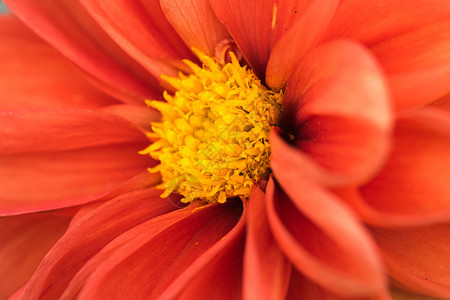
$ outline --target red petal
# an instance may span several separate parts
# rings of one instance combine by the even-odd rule
[[[78,2],[70,1],[46,1],[37,3],[29,0],[16,0],[12,1],[5,1],[10,9],[31,28],[53,46],[78,66],[96,79],[101,81],[117,92],[112,96],[121,95],[121,100],[142,103],[144,99],[157,97],[161,88],[158,80],[150,75],[121,49],[115,43],[89,15]]]
[[[27,212],[54,209],[81,204],[91,201],[113,190],[131,178],[144,171],[153,164],[151,159],[137,153],[144,148],[146,144],[123,144],[121,145],[112,145],[48,153],[29,153],[4,157],[0,171],[0,207],[1,214],[17,214]]]
[[[411,114],[398,120],[395,132],[393,150],[386,165],[376,178],[361,189],[362,196],[371,207],[382,213],[409,217],[413,221],[436,221],[440,220],[447,221],[450,215],[450,188],[448,184],[450,177],[450,114],[440,110],[425,109]]]
[[[104,1],[81,0],[82,5],[86,8],[99,25],[105,30],[116,43],[151,73],[155,78],[160,79],[161,74],[177,76],[178,67],[182,68],[181,61],[182,58],[193,58],[192,54],[168,22],[163,13],[159,1],[155,0],[143,2],[139,1],[120,0]]]
[[[224,24],[237,44],[242,53],[251,66],[253,70],[262,80],[266,77],[264,76],[271,49],[276,42],[285,32],[298,17],[299,19],[309,4],[310,6],[310,1],[299,1],[287,0],[277,1],[273,0],[267,1],[250,0],[246,1],[232,0],[216,1],[210,0],[210,4],[217,16]]]
[[[43,257],[64,232],[69,223],[70,219],[66,217],[55,216],[40,213],[42,214],[34,214],[0,218],[0,262],[1,260],[0,269],[0,298],[5,299],[26,283],[38,266]]]
[[[339,200],[329,193],[308,180],[300,177],[276,177],[282,183],[283,187],[289,195],[290,200],[279,187],[271,179],[267,187],[268,215],[271,227],[280,246],[296,268],[309,278],[328,291],[344,297],[359,297],[377,294],[382,292],[384,288],[384,277],[375,248],[366,232],[346,207],[341,204]]]
[[[384,255],[389,273],[392,277],[403,285],[409,290],[427,295],[446,299],[450,297],[450,256],[450,239],[450,227],[447,225],[436,225],[426,227],[402,229],[380,229],[376,228],[372,229],[375,238]]]
[[[229,203],[222,205],[218,204],[200,207],[191,206],[146,222],[130,230],[113,241],[100,252],[78,273],[65,293],[67,295],[75,295],[80,287],[82,289],[78,297],[85,299],[94,299],[115,297],[136,299],[146,297],[155,298],[200,256],[211,248],[217,248],[216,243],[221,244],[230,239],[226,234],[232,229],[241,215],[242,209],[239,203]],[[207,274],[196,274],[197,279],[201,278]],[[196,284],[192,281],[188,284],[191,288]],[[212,284],[214,278],[208,277],[209,283]],[[209,299],[201,296],[197,295],[199,299]],[[229,285],[228,288],[233,290],[233,286]],[[204,285],[202,290],[208,290]],[[221,293],[216,288],[215,293]]]
[[[244,262],[244,279],[243,283],[244,295],[244,299],[284,299],[287,291],[291,270],[291,266],[274,239],[268,223],[265,205],[265,195],[258,187],[254,187],[249,201],[248,216],[248,221]]]
[[[51,250],[41,264],[24,290],[23,297],[29,299],[40,299],[45,298],[54,299],[59,297],[78,270],[93,256],[112,240],[124,232],[145,221],[175,209],[166,199],[159,198],[161,191],[149,189],[126,194],[108,202],[81,218],[72,226]]]
[[[295,69],[298,64],[310,49],[318,43],[335,12],[339,4],[339,0],[316,0],[312,1],[306,12],[301,15],[293,25],[291,29],[285,33],[275,45],[270,56],[267,67],[266,82],[272,89],[279,89],[284,87],[290,75]]]
[[[379,60],[388,76],[393,93],[394,103],[397,110],[407,109],[426,104],[437,99],[450,91],[450,22],[447,21],[431,25],[396,37],[375,45],[372,49]]]
[[[0,55],[3,59],[0,65],[0,89],[2,93],[0,100],[0,110],[5,110],[21,108],[59,107],[82,108],[94,108],[116,103],[115,101],[95,89],[79,76],[63,57],[36,36],[13,16],[9,15],[0,15]]]
[[[191,0],[161,0],[160,2],[163,11],[168,20],[189,47],[195,47],[211,57],[215,56],[215,46],[222,40],[231,38],[226,29],[217,18],[212,10],[208,0],[195,1]]]
[[[15,111],[0,111],[0,135],[1,139],[0,150],[1,154],[33,153],[55,151],[70,150],[97,146],[138,142],[145,143],[147,139],[139,129],[123,119],[109,114],[87,110],[17,110]]]
[[[298,147],[331,171],[345,175],[355,182],[366,181],[382,164],[387,153],[391,123],[391,116],[387,91],[380,71],[367,50],[352,42],[341,40],[327,43],[310,53],[298,67],[295,73],[290,77],[286,90],[283,106],[284,113],[281,125],[296,136]]]

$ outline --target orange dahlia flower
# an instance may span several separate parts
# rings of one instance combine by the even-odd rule
[[[162,0],[136,1],[70,0],[52,1],[11,0],[5,2],[26,27],[10,14],[0,17],[0,198],[0,298],[18,299],[396,299],[450,298],[450,0],[228,0],[214,1]]]

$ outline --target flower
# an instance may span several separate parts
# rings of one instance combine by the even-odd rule
[[[11,11],[75,66],[73,70],[61,56],[8,15],[0,18],[1,55],[8,58],[2,65],[0,84],[2,90],[0,126],[0,213],[2,270],[0,295],[34,299],[162,298],[209,299],[215,298],[278,299],[368,298],[411,297],[415,294],[450,298],[448,249],[450,134],[449,102],[450,86],[450,2],[444,0],[310,1],[168,1],[40,1],[16,0],[6,1]],[[138,153],[151,143],[145,135],[160,117],[159,112],[145,107],[144,99],[163,100],[164,89],[176,95],[175,89],[161,75],[177,78],[178,72],[193,72],[182,61],[200,62],[189,48],[194,48],[223,65],[233,54],[240,55],[265,86],[274,92],[283,91],[282,113],[277,127],[270,130],[271,177],[253,182],[249,197],[227,198],[225,203],[194,201],[187,206],[178,205],[181,198],[174,193],[162,199],[159,174],[146,172],[159,162]]]

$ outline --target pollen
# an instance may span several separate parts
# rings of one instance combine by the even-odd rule
[[[220,64],[210,57],[196,51],[197,55],[202,63],[202,67],[188,60],[183,61],[192,69],[192,74],[186,75],[180,72],[179,77],[162,77],[177,90],[174,94],[164,93],[164,101],[147,101],[148,105],[160,111],[161,121],[152,123],[152,131],[147,135],[154,142],[140,154],[147,154],[161,163],[148,171],[161,173],[162,183],[157,187],[164,190],[162,197],[166,197],[175,192],[181,194],[185,203],[199,199],[209,202],[223,203],[228,199],[234,197],[248,197],[253,185],[257,180],[268,177],[270,170],[270,153],[269,136],[270,128],[276,125],[280,116],[283,93],[267,89],[247,66],[241,66],[235,55],[230,52],[231,62],[224,64]]]

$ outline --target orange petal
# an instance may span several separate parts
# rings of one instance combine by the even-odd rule
[[[44,213],[33,214],[0,218],[0,262],[1,260],[0,269],[0,298],[5,299],[26,283],[48,251],[64,232],[69,224],[70,218],[66,217],[56,216]]]
[[[286,298],[287,300],[306,299],[336,300],[344,300],[349,298],[343,298],[335,295],[325,290],[308,279],[295,270],[294,269],[291,276],[291,280],[289,288],[289,292]],[[385,290],[381,294],[369,297],[357,298],[351,298],[357,300],[386,300],[390,299]]]
[[[240,203],[228,203],[221,205],[217,204],[199,207],[195,205],[162,216],[148,221],[130,230],[113,241],[87,263],[74,279],[65,294],[70,297],[76,294],[77,290],[81,288],[79,297],[85,299],[95,299],[116,297],[136,299],[146,297],[156,298],[167,289],[173,293],[174,288],[166,288],[198,259],[200,260],[211,251],[215,253],[214,258],[220,257],[215,250],[222,244],[228,244],[234,227],[242,214],[242,207]],[[195,273],[195,278],[199,280],[206,280],[213,287],[218,296],[223,291],[214,283],[214,276],[205,272]],[[212,262],[208,261],[216,276],[221,277],[225,292],[240,293],[223,277],[224,273],[212,267]],[[182,289],[184,293],[189,293],[189,288],[195,288],[195,280],[191,278],[189,286]],[[202,299],[209,299],[198,293],[197,298]],[[208,290],[207,285],[202,285],[202,292]],[[231,251],[223,253],[229,255],[236,254]],[[232,260],[236,261],[238,257],[234,256]],[[232,276],[236,275],[233,268]],[[240,232],[242,237],[242,223]]]
[[[404,33],[413,31],[419,28],[441,21],[450,19],[450,3],[446,0],[432,0],[422,1],[400,0],[371,0],[367,1],[351,0],[344,0],[340,5],[335,17],[330,25],[330,29],[326,36],[326,39],[332,39],[340,37],[355,39],[362,42],[367,46],[371,46],[377,43]]]
[[[373,235],[381,250],[385,260],[390,276],[407,288],[408,290],[427,295],[446,299],[450,297],[450,252],[449,244],[450,246],[450,227],[447,225],[436,225],[432,226],[400,229],[390,229],[372,228]]]
[[[281,183],[289,197],[271,179],[267,187],[268,215],[270,224],[275,237],[284,252],[298,270],[326,290],[343,297],[361,297],[379,294],[384,290],[384,275],[374,246],[368,234],[344,205],[330,193],[322,189],[312,182],[299,176],[286,177],[276,174],[277,178]]]
[[[302,62],[290,78],[287,85],[283,106],[284,113],[281,122],[282,128],[295,136],[297,146],[322,165],[331,171],[345,175],[355,182],[361,182],[365,181],[376,172],[384,161],[388,148],[390,131],[392,119],[387,91],[382,75],[373,58],[367,50],[355,43],[342,40],[338,40],[324,44],[310,53]]]
[[[246,240],[246,245],[244,259],[244,280],[243,278],[244,299],[284,299],[287,291],[291,269],[290,263],[286,258],[274,239],[268,223],[265,202],[266,201],[264,193],[259,188],[255,186],[252,191],[249,201],[248,214],[248,222]]]
[[[35,35],[14,17],[10,15],[0,15],[0,55],[3,59],[0,65],[0,89],[2,93],[0,99],[0,110],[6,110],[22,108],[40,108],[44,107],[61,108],[96,108],[117,102],[94,88],[84,80],[62,56]]]
[[[212,57],[215,55],[215,49],[217,44],[224,39],[232,40],[227,30],[217,18],[212,10],[208,0],[195,1],[191,0],[161,0],[160,3],[163,11],[167,19],[190,48],[194,47],[200,50],[204,53]]]
[[[409,109],[423,105],[437,99],[450,92],[450,21],[433,24],[379,43],[371,48],[381,63],[383,68],[388,75],[388,79],[393,93],[394,105],[397,110]]]
[[[210,4],[217,16],[223,23],[228,30],[249,64],[260,79],[264,79],[265,72],[271,49],[278,39],[288,30],[295,20],[301,17],[310,3],[310,1],[300,0],[302,1],[286,0],[277,1],[275,0],[266,1],[250,0],[246,1],[232,0],[216,1],[210,0]]]
[[[319,41],[333,16],[339,3],[339,0],[313,0],[307,9],[295,22],[290,30],[285,33],[275,45],[270,55],[266,72],[266,84],[273,89],[279,89],[284,88],[290,75],[309,50],[315,46]]]
[[[113,190],[143,171],[154,163],[151,159],[137,153],[147,145],[140,143],[124,144],[100,146],[88,148],[46,153],[25,153],[3,157],[0,173],[0,212],[4,215],[61,208],[81,204],[92,201]]]
[[[47,110],[28,110],[0,111],[0,136],[2,141],[0,145],[0,154],[34,153],[69,150],[114,144],[135,143],[146,143],[147,140],[143,132],[129,122],[113,115],[89,110],[61,110],[49,109]]]
[[[179,68],[183,67],[181,60],[183,58],[193,59],[192,54],[166,19],[161,9],[160,2],[156,0],[142,2],[138,1],[121,0],[103,1],[82,0],[80,1],[85,8],[98,23],[120,47],[138,62],[156,78],[159,80],[162,74],[176,76]]]
[[[392,152],[385,166],[374,180],[361,188],[361,193],[367,204],[382,213],[407,216],[413,221],[429,220],[440,221],[448,221],[450,214],[450,188],[448,184],[450,177],[450,115],[445,111],[434,109],[424,109],[410,114],[398,120],[394,135]]]
[[[122,233],[147,220],[175,209],[167,200],[159,197],[161,191],[150,189],[125,194],[108,202],[78,219],[50,251],[25,288],[22,297],[27,298],[58,298],[76,273],[87,261],[107,244]]]
[[[104,31],[78,2],[70,1],[47,1],[38,3],[28,0],[16,0],[12,1],[5,1],[10,9],[27,25],[51,45],[57,49],[66,57],[73,61],[76,65],[99,81],[108,86],[105,92],[115,91],[112,96],[119,96],[121,100],[129,102],[142,103],[144,98],[157,98],[161,89],[158,79],[152,76],[124,52]]]

